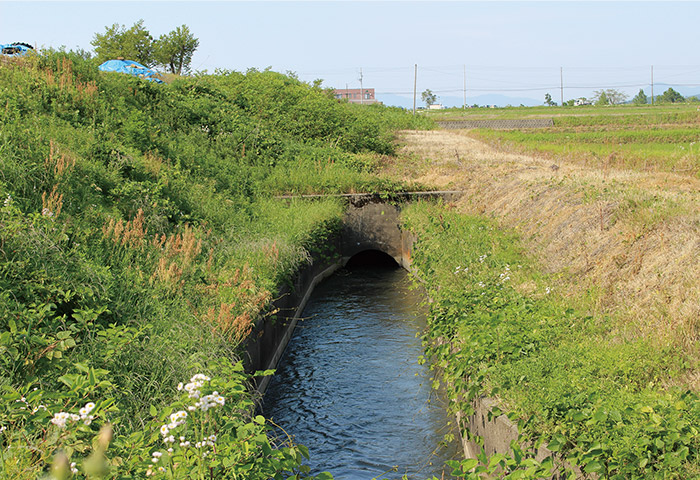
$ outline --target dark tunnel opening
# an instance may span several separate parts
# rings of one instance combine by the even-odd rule
[[[399,264],[394,259],[394,258],[387,254],[378,250],[365,250],[351,257],[345,267],[346,269],[361,268],[387,268],[391,269],[396,268],[400,268]]]

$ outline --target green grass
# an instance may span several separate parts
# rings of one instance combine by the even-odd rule
[[[610,168],[631,169],[639,171],[668,172],[698,178],[700,174],[700,113],[696,104],[632,106],[532,107],[493,109],[450,110],[445,112],[430,112],[429,117],[436,120],[482,119],[514,119],[544,117],[553,117],[554,127],[539,129],[505,130],[473,130],[470,135],[503,149],[568,161],[598,168]]]
[[[498,231],[490,220],[460,215],[435,205],[419,204],[404,210],[404,225],[417,234],[412,260],[432,299],[426,343],[440,380],[445,381],[457,411],[471,412],[471,399],[484,395],[500,399],[500,409],[518,424],[522,439],[547,442],[550,448],[589,473],[597,473],[602,478],[693,478],[700,473],[700,399],[692,393],[662,387],[692,368],[690,360],[677,350],[648,339],[623,339],[613,334],[615,318],[591,317],[569,308],[555,281],[539,273],[538,268],[523,251],[516,235]]]
[[[483,119],[512,119],[545,117],[554,119],[555,123],[564,122],[588,121],[625,122],[625,119],[617,119],[615,117],[648,118],[650,122],[655,122],[661,119],[674,119],[693,118],[698,106],[697,102],[686,104],[642,105],[610,105],[606,106],[550,107],[546,106],[528,107],[475,108],[464,109],[456,108],[428,111],[421,114],[436,121],[472,120]],[[592,119],[606,119],[604,120],[590,120]]]
[[[2,467],[22,478],[41,477],[60,449],[86,473],[92,442],[102,424],[112,424],[115,435],[107,457],[114,478],[144,478],[152,450],[162,447],[154,412],[165,411],[177,395],[175,385],[196,373],[215,373],[239,360],[242,341],[278,291],[338,227],[344,206],[334,199],[309,202],[275,200],[279,194],[401,190],[403,185],[374,175],[383,157],[394,152],[393,133],[397,128],[429,128],[432,121],[379,105],[367,108],[337,102],[328,92],[272,71],[230,72],[179,79],[161,86],[126,75],[100,73],[95,63],[69,52],[49,53],[0,63],[0,257],[0,412]],[[280,478],[297,468],[303,454],[271,450],[262,428],[251,426],[249,412],[232,409],[236,421],[226,427],[241,434],[219,447],[233,456],[210,461],[227,463],[231,468],[217,470],[215,478]],[[71,433],[49,426],[51,415],[89,400],[97,403],[100,420]],[[253,445],[251,465],[240,463],[244,445]],[[23,397],[31,400],[31,414],[15,405]],[[34,456],[17,454],[31,448],[39,452]],[[243,432],[256,432],[254,443]],[[278,455],[292,455],[280,464]]]

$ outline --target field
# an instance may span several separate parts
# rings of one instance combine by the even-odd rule
[[[429,337],[440,339],[432,352],[443,361],[438,365],[453,386],[455,399],[484,395],[498,398],[500,408],[533,438],[544,439],[557,451],[589,473],[608,478],[697,478],[700,474],[697,445],[698,393],[700,389],[700,281],[700,185],[694,141],[700,133],[696,106],[661,106],[657,107],[480,109],[461,112],[429,112],[430,119],[523,118],[553,113],[554,128],[522,130],[443,130],[403,132],[401,158],[387,167],[395,177],[465,191],[463,199],[445,210],[415,210],[406,221],[419,232],[421,252],[415,255],[416,266],[438,282],[427,281],[434,300]],[[662,152],[687,152],[673,157]]]
[[[700,112],[697,104],[672,105],[655,106],[549,107],[454,110],[430,112],[429,117],[440,121],[532,118],[543,117],[553,118],[555,127],[535,130],[488,130],[472,131],[471,135],[503,150],[537,155],[546,158],[564,158],[568,161],[603,169],[610,168],[657,172],[671,172],[698,178],[700,174]]]

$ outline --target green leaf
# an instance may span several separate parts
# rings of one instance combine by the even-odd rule
[[[478,465],[478,461],[477,459],[469,458],[471,459],[466,459],[461,462],[461,465],[462,471],[466,472],[471,470],[477,466]]]
[[[599,409],[594,413],[593,418],[594,421],[601,423],[606,421],[608,417],[607,413],[602,409]]]
[[[155,417],[156,416],[158,412],[155,406],[154,405],[150,405],[149,409],[149,413],[150,415]]]
[[[602,464],[596,460],[594,460],[585,465],[584,471],[587,473],[595,473],[603,471],[604,468]]]

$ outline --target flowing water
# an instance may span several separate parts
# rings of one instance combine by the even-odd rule
[[[421,299],[420,293],[409,289],[410,281],[405,271],[397,267],[356,267],[339,272],[318,286],[307,306],[265,395],[263,412],[310,451],[312,472],[330,471],[337,480],[384,478],[400,478],[405,475],[412,479],[441,478],[445,460],[458,457],[457,442],[445,446],[443,438],[451,429],[444,404],[431,389],[431,378],[427,365],[418,365],[418,358],[423,352],[420,339],[415,336],[425,327],[425,317],[419,306]]]

